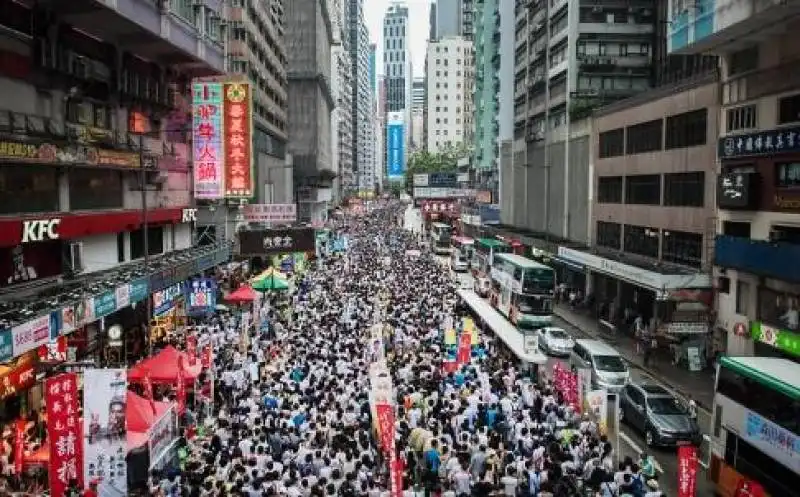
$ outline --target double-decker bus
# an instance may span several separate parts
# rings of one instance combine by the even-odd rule
[[[522,256],[514,254],[499,254],[494,257],[490,275],[492,283],[491,298],[492,304],[514,324],[519,328],[526,329],[535,329],[552,324],[553,308],[552,304],[555,288],[555,273],[553,269]]]
[[[452,237],[451,269],[455,271],[468,271],[473,256],[474,246],[474,241],[472,238],[460,236]]]
[[[715,494],[724,497],[738,497],[737,493],[746,482],[758,482],[770,497],[800,497],[800,364],[782,358],[764,357],[722,357],[718,365],[713,412],[710,429],[711,443],[711,456],[709,477],[715,485]]]
[[[491,238],[483,238],[478,240],[474,245],[473,256],[471,263],[471,267],[474,279],[473,282],[474,291],[484,297],[488,296],[491,287],[490,272],[493,261],[496,254],[508,253],[512,250],[510,245],[497,239]]]
[[[430,235],[432,248],[435,254],[446,255],[450,253],[450,248],[453,228],[450,225],[443,223],[436,222],[431,224]]]

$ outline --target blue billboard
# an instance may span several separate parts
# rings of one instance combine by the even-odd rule
[[[403,121],[389,120],[387,124],[387,176],[389,180],[399,180],[403,179],[405,171],[405,148],[404,125]]]

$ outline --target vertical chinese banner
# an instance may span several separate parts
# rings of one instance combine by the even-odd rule
[[[695,446],[687,444],[678,447],[678,497],[696,497],[697,470],[697,450]]]
[[[80,426],[77,373],[65,373],[46,380],[45,388],[46,410],[48,420],[47,429],[49,444],[49,460],[48,471],[50,490],[50,495],[54,497],[63,497],[66,489],[73,480],[81,487],[83,482],[82,459],[82,442],[80,436]]]
[[[23,463],[25,448],[24,442],[25,436],[25,430],[26,422],[23,420],[17,420],[14,424],[14,458],[15,474],[21,475],[23,470]]]
[[[197,337],[193,335],[186,336],[186,346],[188,361],[189,366],[195,366],[197,359]]]
[[[222,198],[224,193],[223,174],[224,155],[223,132],[223,87],[222,83],[202,82],[195,82],[192,86],[193,128],[192,132],[193,144],[193,173],[194,197],[198,199],[206,199],[213,200]]]
[[[98,482],[97,495],[101,497],[127,495],[127,432],[125,413],[127,394],[127,374],[125,369],[88,369],[84,371],[83,390],[84,413],[83,422],[83,464],[84,486],[93,481]]]
[[[457,361],[460,365],[467,364],[470,362],[472,346],[471,341],[471,333],[466,332],[462,332],[460,336],[459,341],[457,352]]]
[[[249,83],[224,83],[224,146],[225,150],[224,173],[225,198],[248,198],[253,196],[254,192],[252,141],[252,105],[251,88]]]
[[[390,455],[393,450],[394,445],[395,425],[395,417],[393,407],[390,403],[379,403],[376,405],[378,440],[381,448],[386,455]]]
[[[176,394],[176,398],[178,410],[179,415],[185,413],[186,395],[186,376],[184,370],[183,358],[180,356],[178,363],[178,373]]]
[[[394,457],[390,464],[391,466],[391,483],[390,487],[391,491],[391,497],[402,497],[404,492],[403,483],[403,476],[405,464],[403,459]]]

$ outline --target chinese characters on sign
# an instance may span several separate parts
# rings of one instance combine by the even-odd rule
[[[250,85],[246,83],[229,83],[224,85],[224,135],[225,161],[224,166],[225,176],[224,180],[225,190],[225,197],[251,197],[253,193],[251,118],[251,105]]]
[[[251,222],[260,222],[282,224],[290,224],[296,222],[297,218],[297,213],[296,204],[249,204],[244,206],[243,214],[246,221]]]
[[[199,314],[203,314],[213,311],[216,306],[216,293],[217,289],[216,280],[209,278],[199,278],[193,280],[187,284],[187,313],[192,315]]]
[[[315,251],[316,245],[314,228],[287,228],[285,229],[268,229],[243,231],[238,234],[239,238],[240,254],[245,255],[264,255],[282,253]]]
[[[223,149],[222,83],[194,83],[192,88],[193,100],[193,133],[194,155],[194,193],[196,199],[220,199],[223,195]]]
[[[678,497],[695,497],[696,493],[697,473],[697,466],[698,464],[696,447],[687,444],[678,447]]]
[[[726,159],[780,153],[790,153],[800,151],[800,128],[788,128],[790,129],[773,130],[727,137],[719,139],[718,154],[720,159]]]
[[[127,465],[126,461],[127,447],[126,407],[127,395],[127,374],[125,369],[85,369],[83,379],[83,478],[85,482],[99,481],[97,494],[101,496],[120,495],[127,495]]]
[[[82,458],[83,446],[80,437],[79,417],[78,386],[76,373],[66,373],[46,380],[45,388],[48,438],[49,442],[49,474],[50,495],[54,497],[62,497],[67,487],[72,480],[77,481],[79,488],[83,488]]]
[[[455,212],[456,208],[455,203],[449,202],[428,202],[423,205],[423,211],[426,213],[436,213]]]

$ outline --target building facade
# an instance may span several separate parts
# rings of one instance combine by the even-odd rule
[[[385,113],[394,112],[402,113],[404,126],[405,150],[408,150],[411,142],[410,132],[411,122],[412,84],[413,79],[412,60],[408,41],[409,31],[409,9],[404,3],[393,3],[388,8],[383,20],[384,40],[383,66],[386,89],[385,108]],[[382,153],[385,161],[386,153]]]
[[[353,77],[351,63],[349,30],[346,24],[348,17],[350,2],[346,0],[333,0],[332,5],[332,22],[334,37],[334,43],[331,49],[332,90],[336,104],[331,118],[333,171],[338,175],[333,182],[333,204],[338,204],[345,195],[357,189],[357,182],[354,170],[354,145],[352,113],[353,103],[352,97]]]
[[[332,200],[332,188],[336,173],[331,153],[331,115],[335,106],[331,85],[331,47],[333,43],[333,30],[328,2],[313,0],[294,0],[284,5],[286,22],[285,37],[288,57],[287,70],[289,85],[289,146],[294,168],[294,186],[298,208],[298,219],[312,222],[325,220]]]
[[[129,2],[118,1],[119,10],[79,0],[51,7],[40,1],[30,8],[25,2],[0,1],[0,85],[4,96],[0,112],[0,191],[0,328],[8,336],[2,357],[5,387],[0,399],[9,418],[21,417],[42,408],[43,386],[38,349],[54,340],[65,341],[77,361],[99,361],[108,327],[122,325],[125,340],[144,344],[145,334],[132,332],[154,316],[151,296],[230,258],[230,245],[215,245],[195,230],[196,210],[192,205],[190,162],[191,82],[194,77],[224,74],[223,13],[204,4],[188,11],[179,8],[161,10],[153,3],[140,4],[134,15],[125,15]],[[22,364],[29,365],[30,382],[16,382]],[[196,13],[209,22],[193,23]],[[195,241],[210,243],[208,248],[195,247]],[[129,304],[142,302],[136,310]]]
[[[798,6],[795,2],[741,4],[719,0],[703,11],[681,10],[671,2],[670,48],[675,53],[713,53],[721,57],[721,103],[718,145],[719,171],[717,200],[719,223],[714,256],[717,293],[717,326],[727,333],[727,353],[735,355],[779,356],[800,362],[800,325],[797,318],[800,299],[800,275],[796,262],[800,256],[800,197],[797,192],[800,157],[800,81],[797,77],[799,37],[794,30],[800,28],[797,20]],[[786,488],[772,487],[770,493],[789,492]]]
[[[362,192],[375,191],[375,168],[372,151],[373,135],[373,104],[371,79],[372,75],[370,61],[371,45],[364,15],[363,0],[349,0],[350,8],[347,21],[349,29],[351,64],[353,86],[352,90],[353,94],[352,125],[355,132],[355,142],[354,151],[355,155],[354,168],[356,174],[358,190]]]
[[[411,127],[410,151],[427,150],[426,124],[425,119],[427,110],[426,93],[426,77],[415,77],[412,83]]]
[[[445,150],[458,148],[471,142],[472,110],[472,100],[471,85],[474,80],[473,52],[472,43],[459,36],[447,36],[428,43],[425,63],[427,70],[425,79],[424,104],[428,109],[425,126],[427,150],[432,153],[441,152]]]

